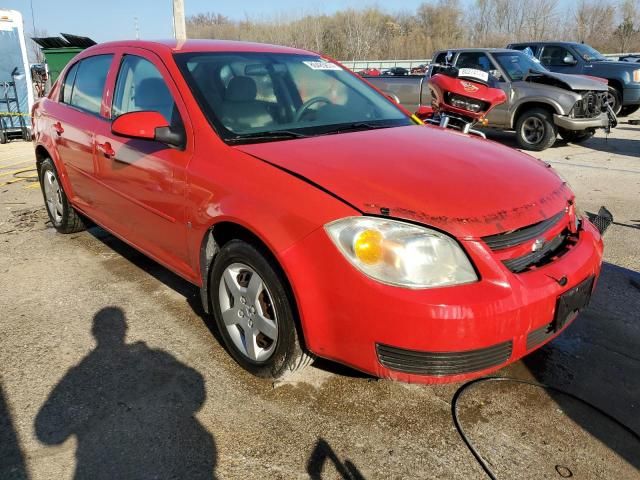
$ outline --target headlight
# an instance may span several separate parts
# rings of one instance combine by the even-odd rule
[[[476,113],[486,109],[484,102],[468,97],[460,95],[449,93],[447,95],[447,101],[446,103],[454,107]]]
[[[325,229],[342,254],[358,269],[367,276],[383,283],[412,288],[426,288],[462,284],[477,281],[478,277],[468,258],[459,245],[453,238],[434,230],[394,220],[369,217],[348,217],[325,225]]]
[[[633,81],[636,82],[640,83],[640,69],[636,69],[638,70],[634,70],[633,75]]]

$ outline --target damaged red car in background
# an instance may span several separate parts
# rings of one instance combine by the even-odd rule
[[[276,378],[306,365],[314,355],[334,360],[377,376],[422,383],[456,381],[487,373],[516,360],[560,333],[587,303],[600,271],[603,245],[599,231],[577,208],[574,193],[550,167],[537,159],[484,139],[419,124],[404,110],[354,74],[326,58],[302,50],[258,44],[210,41],[162,42],[113,42],[86,49],[71,62],[48,97],[38,101],[33,112],[37,165],[45,202],[53,225],[62,234],[82,230],[87,217],[200,288],[205,309],[213,314],[226,348],[239,364],[256,375]]]

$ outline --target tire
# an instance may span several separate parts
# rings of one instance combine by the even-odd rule
[[[238,364],[255,376],[274,379],[283,377],[308,365],[313,358],[303,351],[296,326],[296,310],[295,303],[280,268],[271,258],[249,243],[239,240],[231,240],[224,245],[214,259],[210,275],[210,299],[216,324],[227,350]]]
[[[39,174],[40,183],[46,209],[50,219],[54,227],[58,232],[66,234],[78,232],[84,230],[86,226],[83,219],[70,204],[59,180],[57,172],[51,158],[46,158],[42,163],[40,167]]]
[[[618,116],[623,117],[628,116],[634,113],[640,109],[640,105],[630,105],[628,106],[624,106],[622,107]]]
[[[608,92],[607,99],[611,106],[613,111],[617,116],[620,112],[622,107],[622,96],[619,90],[614,87],[608,87]]]
[[[571,143],[575,143],[579,144],[593,137],[595,133],[595,129],[588,129],[580,131],[564,130],[560,129],[559,132],[560,136],[566,141]]]
[[[5,132],[0,132],[0,144],[4,144],[8,143],[8,138]]]
[[[553,122],[552,116],[549,111],[542,108],[531,108],[521,113],[518,117],[516,124],[516,136],[518,144],[522,149],[534,151],[542,151],[552,146],[556,140],[557,132],[557,128]]]

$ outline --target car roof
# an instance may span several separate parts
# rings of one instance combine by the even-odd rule
[[[532,41],[530,42],[514,42],[509,44],[512,45],[534,45],[538,46],[543,45],[574,45],[578,44],[577,42],[561,41]]]
[[[512,52],[514,49],[498,48],[453,48],[455,49],[450,49],[438,51],[437,54],[449,52],[449,51],[454,53],[461,52],[490,52],[495,53],[508,52]]]
[[[256,52],[300,54],[307,55],[317,55],[316,53],[305,50],[289,47],[260,43],[239,41],[223,40],[197,39],[183,41],[179,41],[172,39],[166,40],[130,40],[107,42],[96,45],[86,50],[101,50],[113,48],[133,47],[142,48],[157,52],[162,51],[172,53],[201,52]]]

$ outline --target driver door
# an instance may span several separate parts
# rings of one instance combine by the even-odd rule
[[[193,142],[188,141],[184,149],[174,148],[157,141],[121,137],[112,133],[109,122],[101,131],[96,131],[96,162],[100,182],[104,189],[103,204],[99,206],[99,210],[106,213],[107,226],[156,259],[175,268],[180,273],[189,273],[185,205],[185,170],[192,156]],[[186,129],[187,139],[192,140],[189,120],[176,88],[161,61],[152,52],[130,48],[120,53],[118,73],[110,78],[112,95],[110,113],[111,120],[124,113],[136,111],[156,111],[162,114],[171,126]]]

